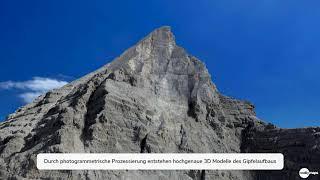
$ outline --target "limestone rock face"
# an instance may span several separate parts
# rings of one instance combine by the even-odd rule
[[[212,179],[239,180],[264,179],[298,179],[298,169],[302,166],[319,169],[320,128],[289,130],[280,129],[258,119],[255,115],[254,106],[248,102],[222,96],[212,82],[210,75],[204,64],[196,58],[190,55],[182,48],[176,45],[174,36],[169,27],[161,27],[150,34],[110,63],[99,69],[59,89],[53,90],[40,97],[33,102],[19,109],[0,124],[0,179],[116,179],[147,179],[169,179],[197,180]],[[39,171],[36,167],[36,154],[41,153],[54,153],[208,153],[269,152],[283,152],[286,157],[286,171],[264,172],[234,171],[86,171]]]

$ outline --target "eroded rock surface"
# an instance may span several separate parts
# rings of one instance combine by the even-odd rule
[[[113,61],[94,72],[59,89],[51,91],[8,116],[7,120],[0,124],[0,179],[113,179],[152,179],[174,179],[193,180],[214,179],[237,180],[266,179],[298,179],[297,173],[299,168],[304,165],[319,169],[319,128],[284,130],[265,123],[255,116],[254,106],[248,102],[222,96],[212,82],[210,75],[204,64],[196,58],[190,55],[182,48],[176,45],[174,37],[168,26],[157,29]],[[283,152],[286,156],[286,171],[271,172],[265,177],[266,172],[232,171],[80,171],[39,171],[36,167],[36,154],[41,153],[53,153],[63,153],[171,153],[194,153]]]

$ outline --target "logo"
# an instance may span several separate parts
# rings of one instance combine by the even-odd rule
[[[311,172],[306,168],[302,168],[299,172],[300,177],[304,179],[308,178],[310,175],[317,175],[320,173],[316,172]]]

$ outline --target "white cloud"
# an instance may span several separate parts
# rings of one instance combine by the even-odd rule
[[[42,94],[44,93],[38,92],[27,92],[25,93],[19,94],[18,97],[19,97],[26,103],[31,103],[31,102]]]
[[[50,90],[61,87],[68,83],[68,82],[55,79],[39,77],[35,77],[31,80],[19,82],[13,81],[0,82],[0,89],[7,89],[5,90],[16,89],[24,91],[22,93],[18,95],[24,102],[29,103],[42,94],[43,94]]]

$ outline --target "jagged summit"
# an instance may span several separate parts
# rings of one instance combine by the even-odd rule
[[[158,95],[162,95],[168,99],[175,99],[179,97],[186,103],[193,103],[197,98],[198,89],[205,86],[211,90],[207,93],[209,97],[204,101],[218,101],[218,92],[211,80],[210,74],[204,64],[196,58],[190,55],[182,48],[176,45],[174,40],[174,36],[169,26],[165,26],[155,30],[148,35],[135,45],[127,50],[122,55],[107,66],[111,73],[108,76],[112,79],[118,81],[124,81],[128,82],[132,85],[150,91]]]
[[[153,41],[157,43],[159,43],[159,45],[175,45],[175,37],[171,30],[171,27],[169,26],[163,26],[161,27],[156,29],[147,36],[144,40],[149,38]]]
[[[185,61],[185,58],[178,58],[177,56],[188,56],[184,49],[176,45],[175,38],[169,26],[164,26],[155,30],[149,34],[141,40],[136,44],[124,52],[120,57],[115,59],[110,65],[110,68],[114,69],[120,66],[130,66],[132,71],[142,71],[142,64],[148,64],[148,66],[157,66],[164,67],[170,60],[172,56],[176,56],[177,60]]]
[[[95,71],[59,89],[53,90],[40,97],[32,103],[25,106],[9,116],[5,122],[0,123],[0,179],[102,179],[117,180],[130,178],[143,180],[156,179],[170,180],[175,179],[195,180],[202,179],[247,180],[259,179],[263,180],[276,179],[296,179],[300,166],[309,167],[307,162],[315,169],[319,169],[320,160],[319,139],[320,128],[315,128],[292,130],[284,130],[263,122],[256,117],[253,106],[249,103],[224,96],[220,94],[211,80],[209,72],[202,62],[189,54],[182,48],[177,46],[170,28],[165,26],[155,30],[110,63]],[[60,153],[207,153],[270,152],[282,152],[288,157],[285,171],[269,172],[265,177],[266,172],[224,171],[215,171],[207,173],[203,171],[56,171],[39,171],[36,166],[36,157],[38,153],[54,153]]]

